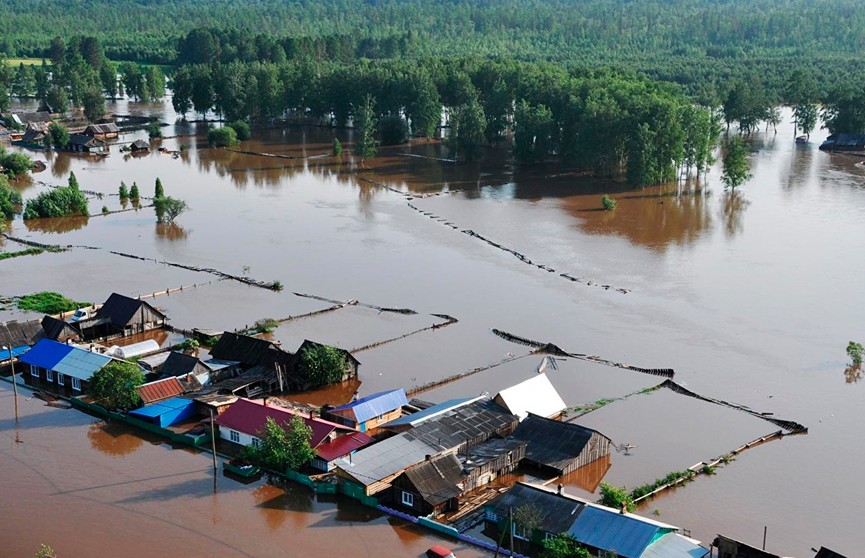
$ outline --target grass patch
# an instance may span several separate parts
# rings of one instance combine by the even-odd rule
[[[93,305],[89,302],[76,302],[56,292],[45,291],[21,297],[18,301],[17,305],[19,309],[33,311],[46,314],[56,314],[75,310],[78,308]]]
[[[36,255],[40,254],[44,252],[44,250],[39,248],[30,248],[24,250],[12,252],[0,252],[0,261],[17,257],[21,256]]]
[[[18,66],[19,64],[28,65],[41,65],[43,60],[42,58],[6,58],[5,60],[7,65],[14,66]],[[50,61],[47,61],[49,68],[51,65]]]
[[[689,470],[685,470],[683,471],[675,471],[670,473],[664,477],[656,480],[653,482],[633,489],[630,493],[630,497],[632,500],[636,500],[644,496],[665,485],[673,483],[682,479],[689,479],[695,474]]]

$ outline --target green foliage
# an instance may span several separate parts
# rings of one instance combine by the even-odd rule
[[[314,387],[326,385],[341,381],[346,373],[347,364],[345,354],[336,347],[324,345],[310,345],[301,350],[299,367],[303,376],[311,382]]]
[[[239,143],[236,132],[231,126],[222,126],[224,127],[210,129],[208,133],[208,144],[212,147],[225,147],[237,145]]]
[[[49,124],[47,138],[52,146],[59,149],[65,148],[69,144],[70,135],[67,127],[61,123],[57,122],[53,122]]]
[[[133,182],[133,183],[129,191],[129,197],[134,201],[136,201],[140,199],[140,190],[136,182]]]
[[[80,98],[80,103],[84,111],[85,116],[90,122],[95,122],[102,118],[105,113],[105,99],[100,87],[96,86],[92,86],[84,91]]]
[[[723,171],[721,179],[726,188],[733,190],[738,187],[751,178],[748,162],[748,158],[749,150],[748,146],[741,137],[733,137],[728,140],[723,158]]]
[[[173,223],[188,207],[185,201],[173,198],[169,196],[163,196],[153,198],[153,203],[158,223]]]
[[[284,287],[281,281],[277,280],[271,284],[271,286],[272,290],[277,291],[282,291]]]
[[[537,558],[591,558],[591,554],[583,547],[571,536],[567,533],[561,533],[552,538],[545,539],[543,542],[543,547]]]
[[[68,312],[82,307],[92,305],[88,302],[76,302],[56,292],[45,291],[29,295],[23,296],[18,300],[17,305],[19,309],[31,311],[46,314],[58,314],[64,312]]]
[[[276,320],[271,318],[264,318],[256,321],[253,325],[252,332],[255,333],[263,333],[268,334],[273,333],[280,323]]]
[[[241,456],[246,459],[278,473],[282,473],[288,470],[298,470],[312,460],[315,456],[315,452],[310,443],[312,436],[312,431],[300,416],[295,415],[287,423],[279,424],[271,417],[267,417],[266,423],[258,433],[259,443],[257,447],[254,445],[248,446],[241,452]]]
[[[49,546],[45,544],[40,544],[40,547],[36,553],[35,558],[57,558],[55,551]]]
[[[249,124],[242,120],[236,120],[228,125],[235,130],[238,141],[245,141],[251,138],[251,130]]]
[[[0,252],[0,260],[10,259],[12,258],[31,255],[36,255],[40,254],[44,252],[44,250],[39,248],[28,248],[28,249],[12,252]]]
[[[516,508],[513,512],[513,519],[515,524],[523,528],[527,533],[532,533],[543,525],[543,512],[531,504],[526,504]]]
[[[47,106],[52,112],[60,114],[65,114],[69,107],[69,102],[67,93],[64,87],[58,85],[54,85],[47,90],[44,101]]]
[[[716,466],[708,465],[707,463],[701,470],[702,474],[713,475],[716,473]]]
[[[200,348],[200,344],[198,340],[190,338],[187,338],[181,343],[176,346],[180,351],[187,352],[195,352]]]
[[[483,145],[485,141],[486,119],[484,111],[476,97],[472,96],[466,103],[455,109],[451,119],[451,132],[449,138],[449,144],[455,158],[462,159],[469,162],[477,161],[481,158]]]
[[[40,193],[36,198],[28,200],[25,207],[23,218],[27,220],[37,218],[77,215],[88,216],[88,206],[86,197],[80,191],[73,172],[70,176],[68,186],[53,189]]]
[[[136,388],[144,383],[145,378],[142,369],[136,364],[121,361],[113,360],[93,374],[88,385],[88,394],[101,404],[105,408],[111,410],[127,411],[136,408],[141,404],[141,400],[137,392]]]
[[[15,177],[23,175],[30,171],[33,167],[33,160],[28,156],[22,153],[4,153],[0,147],[0,167],[5,174],[10,177]]]
[[[517,105],[515,113],[514,138],[514,155],[518,161],[525,163],[532,163],[545,159],[549,153],[552,143],[551,137],[554,126],[552,112],[544,104],[530,105],[524,100]]]
[[[616,209],[618,202],[605,193],[602,197],[601,202],[602,206],[605,211],[612,211]]]
[[[160,123],[156,121],[151,121],[146,127],[145,129],[150,139],[158,138],[162,138],[162,132]]]
[[[342,150],[342,145],[338,138],[334,138],[333,143],[332,152],[333,156],[337,157],[341,156]]]
[[[101,211],[103,214],[107,214],[110,212],[107,206],[103,205]]]
[[[675,471],[668,474],[664,478],[657,479],[653,482],[636,488],[631,491],[629,497],[631,501],[638,499],[665,485],[670,484],[683,479],[690,479],[695,474],[689,470],[685,470],[683,471]]]
[[[0,217],[7,219],[12,219],[17,212],[18,214],[22,201],[21,194],[10,186],[6,177],[0,174]]]
[[[373,136],[377,123],[374,110],[374,105],[375,101],[371,95],[366,95],[358,106],[354,107],[355,148],[355,152],[362,160],[374,157],[377,152],[377,143]]]
[[[409,138],[409,132],[407,123],[400,115],[389,115],[382,118],[379,122],[379,132],[382,145],[399,145],[407,142]]]
[[[636,508],[632,500],[634,499],[625,487],[618,487],[602,482],[600,485],[601,497],[597,503],[616,509],[621,509],[623,503],[625,504],[627,511],[632,511]]]
[[[128,199],[129,197],[129,192],[125,183],[122,180],[119,189],[119,197],[123,200]]]
[[[162,183],[160,178],[157,177],[155,183],[154,198],[161,198],[165,197],[164,187]],[[136,186],[134,183],[133,187],[136,188]]]
[[[850,341],[846,349],[847,354],[850,359],[855,366],[861,366],[863,359],[863,354],[865,354],[865,348],[861,343]]]

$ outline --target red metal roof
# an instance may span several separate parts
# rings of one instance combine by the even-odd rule
[[[346,455],[371,443],[373,439],[369,436],[365,434],[357,432],[339,437],[332,441],[320,445],[316,450],[318,457],[328,462]]]
[[[278,424],[283,425],[288,423],[296,413],[286,408],[266,405],[262,402],[240,398],[216,418],[215,422],[221,426],[252,436],[257,436],[259,431],[265,426],[267,417],[273,418]],[[313,448],[317,448],[339,425],[297,413],[312,430],[312,437],[310,443]]]
[[[185,389],[176,377],[172,377],[161,380],[145,384],[137,388],[139,395],[145,404],[147,404],[183,394]]]

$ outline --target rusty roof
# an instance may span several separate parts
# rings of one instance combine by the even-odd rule
[[[186,391],[180,381],[175,377],[172,377],[145,384],[137,388],[139,395],[145,404],[156,402],[183,394]]]

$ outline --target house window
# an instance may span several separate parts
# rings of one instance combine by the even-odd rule
[[[513,533],[514,537],[527,541],[531,540],[531,530],[527,528],[516,523],[513,523]]]
[[[57,383],[60,387],[65,385],[65,381],[64,374],[60,373],[57,373]]]
[[[253,437],[252,440],[252,446],[256,448],[257,448],[261,446],[261,440],[255,437]]]
[[[72,381],[72,389],[76,391],[81,391],[81,382],[79,378],[74,378],[73,376]]]
[[[401,499],[403,505],[410,507],[413,507],[414,499],[414,495],[411,493],[403,491]]]
[[[240,443],[240,437],[238,432],[233,430],[229,431],[230,436],[230,440],[235,443]]]
[[[51,370],[46,370],[46,381],[51,382],[53,382],[53,371]]]
[[[33,365],[32,364],[30,368],[31,370],[31,376],[38,378],[40,377],[40,368]]]

